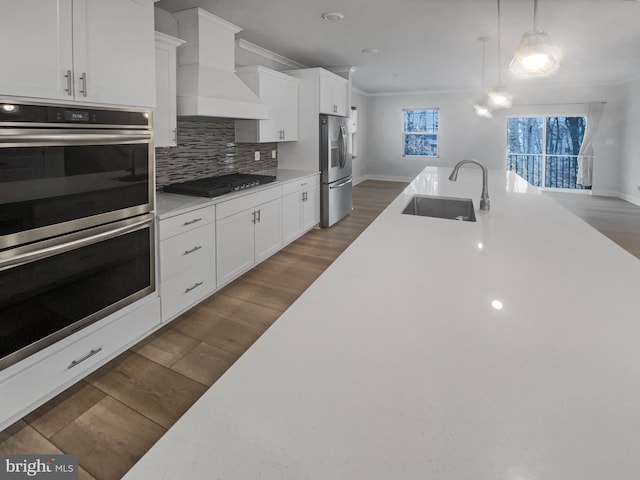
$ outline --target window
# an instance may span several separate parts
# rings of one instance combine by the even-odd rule
[[[403,156],[421,156],[438,157],[438,151],[439,109],[405,109],[403,112],[404,121],[403,138]]]
[[[508,117],[507,122],[507,170],[513,170],[533,185],[548,188],[591,189],[576,183],[578,166],[577,159],[584,136],[586,124],[586,118],[581,116],[555,116],[553,117]]]

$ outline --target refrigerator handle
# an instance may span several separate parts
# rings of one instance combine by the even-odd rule
[[[348,180],[339,184],[334,186],[332,185],[328,188],[333,189],[340,188],[352,183],[352,178],[349,178]]]
[[[340,125],[340,144],[341,148],[339,154],[340,168],[344,168],[346,164],[347,146],[347,139],[346,130],[344,125]]]

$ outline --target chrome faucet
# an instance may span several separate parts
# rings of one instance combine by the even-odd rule
[[[490,204],[488,192],[488,175],[486,167],[479,162],[475,160],[462,160],[456,164],[449,178],[450,181],[456,181],[457,179],[458,171],[461,166],[467,163],[477,164],[482,169],[483,181],[483,186],[481,195],[480,206],[480,210],[489,211],[490,209]]]

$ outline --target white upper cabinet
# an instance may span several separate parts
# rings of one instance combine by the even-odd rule
[[[177,146],[177,121],[176,98],[176,47],[186,42],[180,39],[158,32],[156,32],[156,108],[154,112],[154,146],[159,147]]]
[[[325,69],[321,68],[309,68],[305,69],[287,71],[286,73],[300,80],[300,104],[305,106],[300,109],[301,115],[309,114],[310,110],[322,114],[327,114],[347,117],[350,113],[349,96],[349,80]],[[317,116],[314,112],[313,117]]]
[[[344,116],[348,115],[347,101],[348,97],[348,80],[325,70],[319,70],[319,77],[320,113]]]
[[[236,142],[260,143],[271,142],[294,141],[298,139],[298,79],[260,66],[239,67],[235,72],[243,81],[260,99],[269,108],[269,118],[265,120],[236,120]]]
[[[7,95],[61,99],[73,98],[73,90],[68,88],[73,80],[72,71],[72,0],[0,0],[0,58],[1,69],[0,80],[0,95]]]
[[[155,57],[153,0],[22,0],[18,2],[11,0],[0,0],[0,40],[5,46],[0,53],[0,61],[3,66],[3,74],[0,80],[0,94],[58,100],[74,100],[83,102],[151,107],[155,105]]]

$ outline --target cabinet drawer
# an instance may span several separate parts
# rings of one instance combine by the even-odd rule
[[[291,193],[309,188],[318,184],[318,175],[312,175],[314,176],[305,177],[295,181],[287,183],[282,186],[282,195],[285,196]]]
[[[82,331],[77,333],[78,339],[56,349],[56,343],[47,349],[52,351],[51,355],[41,357],[39,361],[22,370],[18,370],[11,376],[0,382],[0,396],[2,404],[0,423],[12,418],[17,419],[111,359],[139,340],[144,334],[150,331],[160,323],[160,300],[156,297],[151,300],[143,300],[145,304],[110,322],[108,317],[101,321],[106,325],[92,330],[88,335],[82,336]]]
[[[176,275],[168,280],[161,283],[162,315],[162,320],[166,321],[171,319],[181,312],[198,302],[213,292],[216,288],[215,273],[215,261],[212,257],[209,261]]]
[[[267,202],[281,198],[281,188],[279,185],[261,191],[240,197],[235,199],[220,203],[216,205],[216,219],[218,220],[255,207]]]
[[[213,205],[208,207],[195,210],[172,217],[166,218],[159,221],[159,236],[160,240],[164,240],[178,234],[192,230],[215,221],[215,208]]]
[[[203,226],[169,238],[160,242],[160,277],[162,281],[166,280],[177,274],[201,264],[205,264],[207,260],[215,258],[215,223],[211,223]]]

